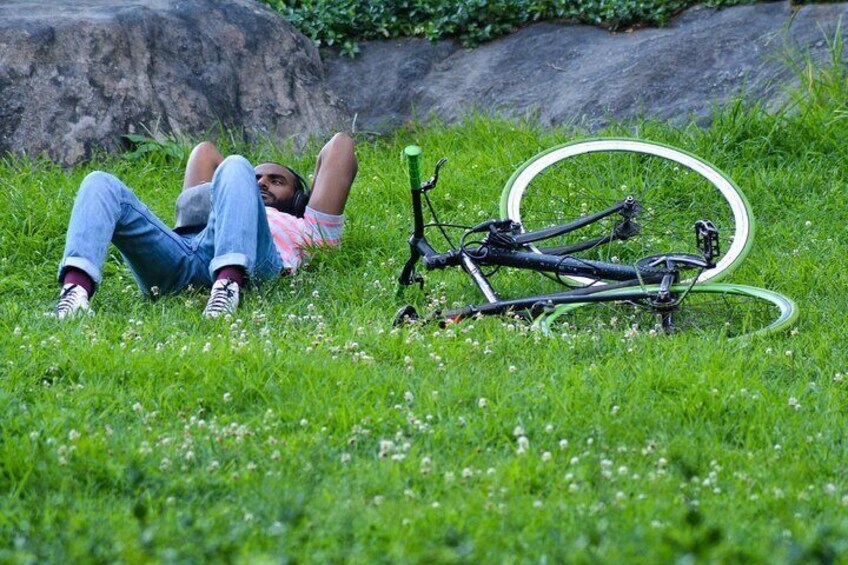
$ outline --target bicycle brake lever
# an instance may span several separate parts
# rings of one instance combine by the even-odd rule
[[[433,176],[421,185],[421,191],[424,192],[428,191],[434,188],[438,182],[439,172],[441,168],[448,160],[447,158],[442,158],[437,162]]]

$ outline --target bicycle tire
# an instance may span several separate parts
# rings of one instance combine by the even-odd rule
[[[670,252],[698,253],[694,233],[695,220],[711,219],[719,230],[723,254],[714,268],[703,271],[696,282],[717,281],[729,274],[741,264],[753,244],[754,220],[750,205],[741,190],[718,168],[687,152],[654,142],[619,138],[600,138],[574,142],[554,147],[529,159],[509,179],[502,193],[500,205],[502,216],[521,223],[525,232],[564,223],[600,210],[629,195],[635,196],[643,208],[636,220],[641,226],[641,233],[624,241],[618,241],[580,252],[577,257],[630,264],[645,256]],[[620,216],[615,216],[544,243],[548,245],[569,245],[580,239],[609,235]],[[571,276],[562,276],[568,285],[598,284],[600,280]],[[529,246],[533,251],[540,252],[540,243]]]
[[[683,332],[702,334],[712,337],[722,336],[739,341],[786,330],[796,322],[799,314],[797,306],[794,301],[776,292],[752,286],[720,283],[709,283],[693,285],[674,285],[671,290],[678,293],[688,292],[674,313],[676,329]],[[612,301],[557,305],[552,312],[537,318],[536,325],[545,333],[551,332],[555,324],[564,322],[578,331],[585,328],[594,329],[620,329],[627,333],[661,332],[662,328],[657,326],[661,316],[655,308],[643,301],[624,300]],[[608,296],[612,298],[632,295],[635,289],[622,288],[599,292],[596,296]],[[649,292],[657,290],[658,284],[643,288]]]

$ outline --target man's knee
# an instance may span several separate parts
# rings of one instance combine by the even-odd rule
[[[247,194],[258,193],[254,168],[245,157],[238,155],[231,155],[224,159],[216,171],[213,179],[212,192],[213,198],[218,198],[225,194],[240,198]]]
[[[215,177],[230,178],[238,178],[249,177],[255,179],[254,169],[250,162],[244,157],[240,155],[230,155],[223,160],[221,164],[217,169],[215,173]]]
[[[220,166],[222,168],[230,168],[237,167],[248,168],[252,170],[253,168],[249,161],[244,157],[240,155],[230,155],[223,160]]]
[[[122,182],[112,174],[101,171],[95,171],[90,173],[85,177],[80,186],[77,197],[82,198],[88,197],[93,195],[100,196],[108,195],[120,200],[123,192],[128,190]]]

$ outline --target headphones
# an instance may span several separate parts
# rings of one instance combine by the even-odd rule
[[[304,216],[306,207],[309,201],[311,194],[311,188],[307,180],[291,168],[284,165],[281,165],[295,177],[296,183],[294,193],[286,209],[282,211],[300,218]]]

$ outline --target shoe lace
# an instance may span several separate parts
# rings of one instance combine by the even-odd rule
[[[231,308],[231,300],[235,293],[234,289],[231,287],[235,284],[234,281],[228,281],[227,283],[214,289],[210,297],[206,310],[208,312],[220,312]]]
[[[63,289],[56,307],[56,312],[61,312],[71,310],[79,301],[78,293],[74,291],[78,288],[78,285],[73,284],[64,289]]]

